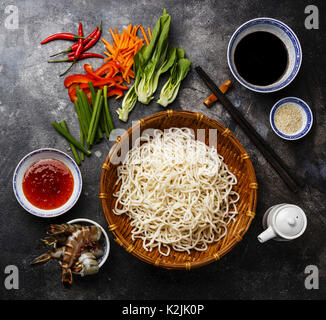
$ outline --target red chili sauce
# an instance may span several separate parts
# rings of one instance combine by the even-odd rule
[[[27,170],[24,175],[22,187],[25,196],[29,202],[38,208],[47,210],[59,208],[68,201],[73,191],[74,185],[74,180],[71,172],[67,166],[59,160],[51,159],[42,159],[32,164]]]

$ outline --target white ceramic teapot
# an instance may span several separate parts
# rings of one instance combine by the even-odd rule
[[[263,219],[263,226],[266,230],[258,236],[258,240],[262,243],[272,239],[280,241],[288,241],[297,238],[303,234],[306,228],[307,224],[307,219],[305,214],[303,210],[299,207],[295,205],[291,204],[281,204],[270,207],[265,213]]]

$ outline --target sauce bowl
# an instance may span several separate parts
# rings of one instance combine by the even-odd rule
[[[241,25],[233,34],[229,42],[227,53],[227,59],[229,67],[233,75],[240,84],[253,91],[263,93],[275,92],[284,88],[292,82],[296,76],[300,68],[302,60],[302,51],[300,43],[294,32],[287,25],[280,21],[272,18],[263,17],[250,20]],[[236,48],[239,43],[245,36],[258,31],[268,32],[279,38],[285,46],[288,56],[288,64],[286,69],[282,76],[274,83],[264,86],[254,85],[245,80],[239,73],[236,67],[234,57]]]
[[[82,187],[82,177],[78,166],[74,160],[67,154],[59,150],[51,148],[43,148],[31,152],[24,157],[18,164],[13,175],[13,190],[19,204],[28,212],[36,216],[44,218],[52,218],[63,214],[72,208],[77,201],[81,193]],[[66,165],[70,171],[73,177],[74,185],[72,193],[69,199],[61,206],[57,208],[48,210],[38,208],[28,201],[23,191],[23,181],[25,172],[32,164],[41,159],[55,159],[60,161]]]
[[[270,112],[270,124],[274,132],[280,137],[286,140],[297,140],[305,136],[310,130],[312,126],[313,122],[313,114],[310,108],[306,102],[296,97],[285,97],[275,103]],[[275,115],[278,109],[286,104],[290,104],[288,103],[295,105],[298,109],[301,114],[303,119],[301,128],[298,129],[298,131],[292,134],[287,134],[283,132],[276,126],[275,121]]]

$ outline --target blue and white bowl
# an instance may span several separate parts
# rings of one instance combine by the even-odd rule
[[[14,171],[13,180],[13,190],[19,204],[28,212],[36,216],[44,218],[52,218],[63,214],[72,208],[77,201],[81,193],[82,187],[82,177],[78,166],[74,160],[67,154],[59,150],[51,148],[43,148],[34,151],[26,155],[19,163]],[[59,208],[47,210],[38,208],[29,202],[25,196],[23,191],[22,184],[25,172],[33,163],[42,159],[55,159],[64,163],[71,171],[74,181],[74,186],[72,194],[68,201]]]
[[[227,51],[227,58],[229,67],[234,77],[245,87],[253,91],[263,93],[275,92],[282,89],[291,83],[296,76],[300,68],[302,60],[302,52],[300,43],[295,33],[287,25],[280,21],[272,18],[263,17],[250,20],[243,24],[235,31],[230,40]],[[258,31],[262,31],[271,33],[278,37],[284,44],[288,53],[288,66],[282,77],[274,83],[267,86],[260,86],[249,83],[241,77],[236,68],[234,61],[234,56],[235,50],[239,42],[247,35]]]
[[[287,97],[280,100],[275,104],[271,110],[270,115],[270,123],[273,130],[278,136],[284,139],[289,140],[296,140],[301,138],[305,136],[310,130],[312,126],[313,122],[313,116],[312,112],[310,108],[306,102],[298,98],[294,97]],[[298,131],[291,135],[285,133],[279,130],[275,124],[275,114],[278,109],[282,106],[288,103],[292,103],[298,107],[302,115],[303,122],[301,127]]]

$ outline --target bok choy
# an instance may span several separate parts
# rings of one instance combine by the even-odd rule
[[[185,54],[183,48],[177,48],[176,53],[177,57],[172,68],[171,67],[171,72],[170,76],[168,80],[164,85],[161,90],[160,97],[157,103],[158,103],[165,107],[174,101],[178,93],[181,83],[181,81],[185,78],[188,73],[190,69],[191,61],[188,59],[184,58]]]
[[[173,65],[175,58],[175,49],[168,49],[168,36],[170,27],[171,17],[164,8],[163,14],[158,21],[153,30],[151,42],[146,51],[146,48],[140,56],[141,63],[137,72],[135,83],[135,91],[140,102],[147,105],[153,98],[158,85],[158,81],[161,74],[165,72]],[[152,44],[154,46],[150,48]]]

